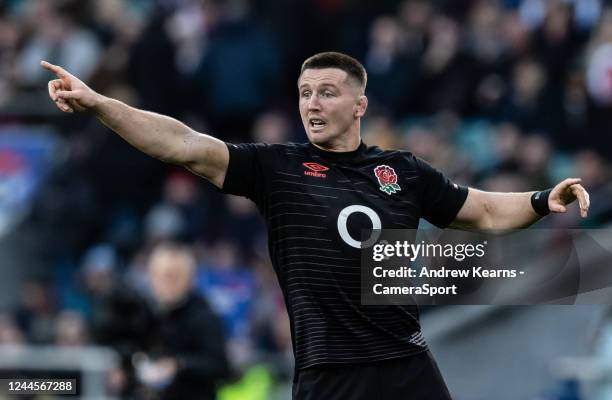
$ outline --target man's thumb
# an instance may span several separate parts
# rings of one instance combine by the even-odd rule
[[[562,205],[558,204],[552,204],[554,205],[550,206],[550,209],[552,212],[563,213],[567,211],[566,207]]]

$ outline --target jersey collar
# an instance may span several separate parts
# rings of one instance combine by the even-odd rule
[[[319,148],[309,142],[308,145],[311,150],[318,155],[323,158],[332,161],[342,162],[353,161],[358,161],[361,157],[366,151],[367,147],[362,140],[356,150],[345,152],[338,152],[326,151]]]

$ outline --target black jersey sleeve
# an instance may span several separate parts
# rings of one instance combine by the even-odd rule
[[[260,143],[256,144],[238,144],[238,145],[227,143],[229,154],[229,162],[228,167],[221,192],[228,194],[243,196],[255,202],[258,207],[261,207],[263,202],[267,184],[266,177],[266,164],[270,162],[273,156],[269,145]]]
[[[468,191],[467,187],[458,185],[450,181],[446,176],[422,159],[415,157],[416,164],[418,172],[421,177],[422,187],[421,195],[422,213],[422,217],[434,225],[441,228],[445,228],[452,222],[463,205],[467,197]]]

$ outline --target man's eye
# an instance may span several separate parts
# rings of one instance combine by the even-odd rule
[[[323,94],[326,97],[330,97],[335,96],[333,95],[335,94],[330,91],[324,91]]]
[[[303,92],[302,93],[302,97],[310,97],[310,95],[311,93],[307,91]]]

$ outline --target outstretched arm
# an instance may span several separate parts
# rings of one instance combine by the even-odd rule
[[[486,192],[470,188],[465,202],[451,226],[456,228],[465,229],[488,230],[508,230],[526,227],[538,221],[542,216],[535,211],[531,203],[531,197],[536,192],[514,193],[506,193]],[[554,213],[563,213],[567,211],[566,206],[577,199],[579,203],[581,216],[585,219],[590,205],[588,192],[579,184],[580,179],[572,178],[562,181],[553,188],[548,198],[548,209]]]
[[[62,111],[69,113],[76,111],[92,113],[103,123],[136,148],[149,155],[165,162],[181,165],[193,172],[207,179],[217,187],[222,187],[229,161],[229,153],[224,142],[211,136],[197,132],[175,119],[158,114],[137,109],[117,100],[103,96],[90,88],[77,78],[59,66],[42,61],[41,66],[55,74],[57,79],[51,80],[48,85],[50,97]]]

